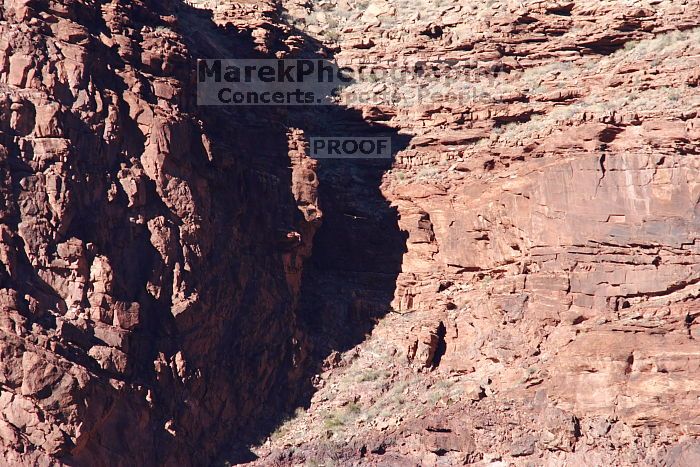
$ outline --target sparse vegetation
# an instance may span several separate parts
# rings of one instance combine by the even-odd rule
[[[361,407],[355,403],[351,403],[346,406],[328,414],[324,418],[324,427],[332,431],[343,428],[354,420],[361,412]]]
[[[382,370],[375,370],[371,369],[364,373],[365,374],[360,375],[359,382],[364,382],[375,381],[381,377],[384,377],[386,374],[386,372]]]
[[[326,30],[324,33],[324,37],[329,41],[333,42],[337,42],[340,37],[340,33],[336,30]]]
[[[437,167],[423,167],[425,168],[421,168],[418,172],[418,178],[419,180],[432,178],[440,174],[441,170]]]
[[[295,410],[294,414],[285,418],[278,426],[275,430],[270,436],[270,439],[274,441],[284,438],[289,432],[293,421],[303,416],[305,412],[303,408],[300,407]]]

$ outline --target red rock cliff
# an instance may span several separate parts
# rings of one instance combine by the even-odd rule
[[[212,23],[210,16],[178,2],[160,1],[5,1],[0,10],[0,441],[7,464],[48,465],[52,459],[76,465],[186,465],[204,463],[266,406],[271,391],[284,383],[304,359],[304,343],[295,323],[301,264],[322,213],[316,206],[313,163],[305,156],[299,137],[270,112],[210,110],[203,114],[194,104],[194,59],[256,53],[253,37],[233,39]]]
[[[217,457],[246,460],[231,449],[262,434],[262,444],[253,448],[260,465],[347,464],[374,465],[697,465],[700,461],[698,396],[699,234],[699,11],[698,1],[371,1],[306,2],[7,0],[0,7],[0,443],[10,465],[206,465]],[[197,107],[194,103],[194,60],[209,57],[290,57],[330,55],[341,65],[365,63],[402,74],[355,83],[347,92],[364,91],[377,99],[344,106],[292,110]],[[395,160],[384,163],[314,162],[304,155],[309,134],[361,135],[390,132],[395,140]],[[431,74],[404,78],[419,66],[429,70],[447,66],[467,71],[444,81]],[[295,400],[303,406],[291,418],[286,411]]]

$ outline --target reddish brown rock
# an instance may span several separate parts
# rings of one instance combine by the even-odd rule
[[[85,1],[11,1],[0,6],[0,392],[0,446],[9,465],[199,465],[224,456],[257,435],[271,439],[255,449],[261,465],[325,463],[380,465],[534,464],[689,465],[697,463],[697,403],[698,227],[698,2],[683,2],[475,2],[309,2],[107,1],[97,7]],[[192,75],[196,58],[237,54],[280,58],[310,53],[333,57],[339,65],[369,63],[400,76],[363,80],[345,90],[365,92],[375,101],[328,109],[284,111],[196,107]],[[383,130],[406,138],[389,164],[336,165],[311,160],[306,154],[309,137],[330,127],[347,133]],[[271,434],[298,395],[308,408]],[[460,71],[444,80],[410,71],[442,68]],[[278,16],[284,7],[291,25]]]
[[[302,267],[321,217],[314,181],[314,164],[298,154],[303,142],[291,143],[278,115],[268,121],[264,133],[269,145],[261,147],[247,116],[224,110],[205,111],[195,106],[192,73],[197,57],[214,55],[215,42],[195,40],[197,34],[220,38],[221,32],[209,18],[179,2],[113,0],[97,7],[87,1],[9,1],[0,6],[0,350],[1,360],[0,435],[3,457],[10,465],[193,465],[211,460],[245,433],[238,432],[266,407],[284,407],[295,395],[273,396],[271,388],[297,380],[306,345],[295,319]],[[282,227],[301,232],[303,247],[291,253],[278,250],[276,232]],[[260,211],[260,206],[276,206],[274,211]],[[299,168],[288,174],[289,161]],[[276,179],[274,190],[265,181]]]
[[[328,368],[318,376],[324,383],[312,399],[308,411],[281,425],[266,445],[259,446],[260,466],[269,462],[268,449],[282,449],[279,465],[291,465],[304,458],[322,462],[332,459],[363,465],[391,464],[452,465],[467,458],[518,465],[543,463],[654,464],[692,462],[697,428],[696,393],[690,381],[697,376],[694,347],[698,273],[697,242],[697,106],[697,2],[683,5],[642,2],[623,11],[617,3],[553,2],[546,3],[499,2],[487,8],[477,2],[421,2],[392,9],[393,3],[370,3],[366,13],[352,14],[354,1],[316,8],[291,0],[285,3],[295,25],[331,46],[340,65],[362,64],[397,71],[398,78],[362,80],[345,90],[373,96],[374,101],[351,105],[370,121],[385,123],[413,137],[383,178],[382,193],[398,210],[398,224],[408,235],[389,315],[379,323],[367,341],[347,352],[340,367]],[[434,443],[404,438],[393,445],[386,431],[419,425],[429,415],[468,422],[475,447],[435,457]],[[344,415],[342,427],[314,429],[337,411],[336,403],[360,394],[357,406],[368,417]],[[439,68],[445,62],[458,71],[443,81],[409,74],[416,62]],[[382,452],[350,453],[341,446],[357,440],[384,440]],[[437,353],[439,325],[443,327],[444,350]]]

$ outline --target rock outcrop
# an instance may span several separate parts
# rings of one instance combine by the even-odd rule
[[[696,1],[570,1],[386,0],[352,1],[5,0],[0,6],[0,438],[4,462],[11,465],[208,465],[216,460],[250,461],[240,445],[253,443],[258,465],[340,464],[345,465],[696,465],[700,460],[698,317],[700,313],[700,158],[700,4]],[[337,106],[289,109],[196,106],[194,65],[196,59],[322,57],[371,71],[344,90]],[[391,135],[395,153],[392,161],[312,161],[307,155],[309,137]]]
[[[699,118],[698,65],[698,2],[501,2],[363,2],[342,2],[314,5],[291,1],[285,3],[294,24],[332,47],[339,65],[364,65],[376,75],[347,88],[344,101],[370,121],[380,122],[412,137],[382,182],[382,193],[398,211],[399,227],[409,235],[389,314],[376,326],[371,337],[320,372],[309,410],[287,422],[258,450],[261,465],[326,460],[374,465],[453,465],[478,461],[486,465],[577,464],[594,465],[692,465],[700,414],[696,408],[698,286]]]
[[[194,465],[207,462],[237,439],[239,431],[280,398],[274,390],[299,373],[306,345],[297,325],[296,311],[301,281],[301,266],[321,217],[313,176],[315,167],[303,150],[303,141],[270,111],[203,110],[195,105],[194,71],[196,58],[257,52],[255,41],[218,29],[208,14],[174,1],[18,1],[6,1],[0,8],[0,242],[0,441],[5,465]]]

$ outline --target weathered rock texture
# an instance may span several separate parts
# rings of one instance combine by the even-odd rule
[[[0,7],[0,438],[6,465],[203,465],[261,432],[270,438],[254,449],[260,465],[336,464],[401,465],[699,465],[698,317],[700,313],[699,211],[700,4],[696,1],[373,1],[366,2],[102,0],[5,0]],[[347,106],[292,110],[199,108],[194,103],[194,60],[203,57],[254,57],[334,56],[339,64],[371,64],[377,75],[346,89]],[[362,136],[393,134],[397,156],[390,163],[314,162],[305,155],[308,136],[331,134]],[[300,395],[305,408],[283,423],[283,409]],[[359,92],[372,99],[352,103]]]
[[[194,60],[199,57],[253,54],[257,46],[250,36],[230,34],[214,25],[208,15],[173,1],[15,1],[0,3],[0,441],[5,465],[172,465],[206,464],[273,400],[290,396],[270,393],[298,373],[305,352],[294,314],[301,281],[301,266],[320,218],[313,178],[315,164],[306,157],[299,131],[289,131],[273,113],[203,109],[194,106]]]
[[[399,152],[381,187],[384,195],[398,211],[400,227],[408,236],[390,312],[363,345],[330,359],[315,380],[318,388],[308,411],[283,424],[258,451],[261,464],[291,465],[307,461],[391,465],[452,465],[471,462],[524,465],[693,465],[699,462],[696,438],[700,435],[698,325],[700,288],[699,236],[700,177],[699,4],[695,2],[361,2],[314,4],[288,1],[289,21],[330,45],[339,64],[369,64],[387,77],[363,81],[346,90],[348,98],[363,91],[371,100],[352,105],[369,121],[380,121],[412,137],[409,147]],[[405,77],[418,68],[443,70],[431,77]]]

